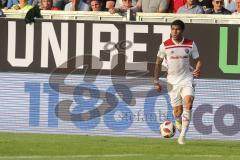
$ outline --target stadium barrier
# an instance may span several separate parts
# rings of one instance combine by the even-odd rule
[[[237,15],[222,15],[204,14],[178,14],[160,13],[144,13],[138,12],[136,15],[136,21],[143,22],[163,22],[168,23],[173,21],[177,19],[180,19],[186,23],[195,23],[214,24],[239,24],[240,22],[240,15],[236,14]]]
[[[240,15],[236,14],[237,15],[222,15],[200,14],[182,14],[160,13],[145,13],[140,12],[136,13],[136,21],[141,22],[163,22],[167,23],[171,22],[176,19],[180,19],[184,21],[186,23],[194,23],[215,24],[239,24]],[[131,19],[131,14],[129,9],[127,13],[121,14],[115,13],[117,14],[111,14],[108,12],[103,12],[81,11],[56,11],[42,10],[41,13],[44,19],[56,19],[77,20],[88,20],[109,21],[130,21]],[[27,11],[4,10],[4,13],[7,18],[24,18],[26,14]]]
[[[156,56],[159,46],[165,39],[169,38],[170,26],[169,22],[129,22],[66,20],[37,19],[35,23],[26,25],[23,19],[13,18],[0,18],[0,35],[1,39],[0,48],[1,57],[0,66],[0,120],[0,132],[9,132],[51,133],[64,134],[97,135],[120,136],[159,137],[159,125],[165,120],[173,120],[172,110],[166,90],[166,85],[165,77],[161,79],[163,86],[163,93],[156,93],[153,87],[152,75]],[[188,138],[201,139],[213,139],[240,140],[240,110],[239,106],[240,84],[239,76],[240,72],[239,37],[239,24],[210,24],[186,23],[185,37],[192,39],[196,42],[203,62],[202,77],[195,80],[196,90],[193,112],[193,117],[188,134]]]
[[[44,19],[48,19],[71,20],[87,20],[106,21],[126,21],[130,20],[130,12],[128,11],[127,13],[119,14],[111,14],[108,12],[101,12],[83,11],[56,11],[42,10],[41,13]],[[8,10],[4,10],[4,13],[5,17],[10,18],[24,18],[27,12],[28,11],[24,11],[18,10],[20,11]]]

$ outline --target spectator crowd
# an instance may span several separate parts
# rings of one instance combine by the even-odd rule
[[[77,11],[107,11],[113,14],[116,13],[123,13],[127,11],[127,10],[131,10],[134,14],[135,12],[154,13],[165,13],[198,14],[236,14],[240,13],[240,0],[0,0],[0,8],[3,10],[28,10],[37,5],[38,5],[41,10],[54,10]],[[3,13],[0,9],[0,15]]]

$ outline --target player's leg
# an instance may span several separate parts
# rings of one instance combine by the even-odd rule
[[[170,85],[169,83],[168,88],[168,93],[170,98],[171,104],[173,107],[173,113],[175,120],[176,124],[176,128],[180,131],[181,131],[182,123],[182,114],[183,110],[182,99],[180,92],[180,90],[179,86],[175,85]]]
[[[174,106],[173,109],[173,116],[174,114],[176,128],[177,128],[179,132],[181,132],[182,126],[182,119],[183,105],[177,105],[179,106]]]
[[[193,98],[194,100],[193,96],[189,95],[187,96],[185,96],[184,99],[185,106],[182,116],[182,130],[181,134],[182,136],[186,136],[186,133],[188,129],[191,119],[192,115],[192,110]]]
[[[182,90],[182,95],[184,98],[184,108],[182,116],[182,129],[178,140],[179,144],[185,144],[185,140],[186,134],[188,130],[192,115],[192,106],[194,98],[194,88],[192,87],[184,87]]]

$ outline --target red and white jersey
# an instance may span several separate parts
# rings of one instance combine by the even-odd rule
[[[166,63],[168,69],[167,72],[168,73],[167,78],[168,83],[173,84],[179,84],[179,85],[194,81],[193,80],[193,76],[191,71],[190,58],[191,57],[196,60],[199,56],[198,50],[195,44],[192,40],[184,39],[183,37],[183,40],[179,43],[175,42],[173,39],[169,39],[162,43],[160,46],[157,56],[164,59]]]

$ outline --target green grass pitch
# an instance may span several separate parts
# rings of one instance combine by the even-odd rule
[[[0,133],[0,160],[78,160],[150,160],[240,160],[240,141],[223,141],[189,140],[186,145],[177,145],[176,139],[146,138],[137,138],[115,137],[89,136],[44,134]]]

